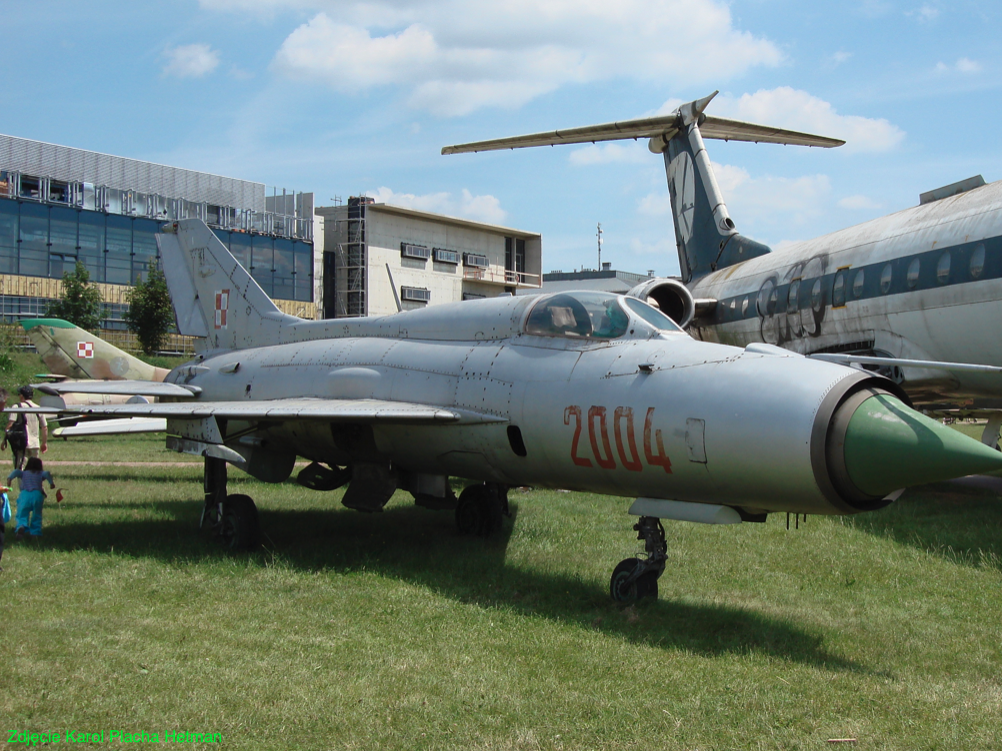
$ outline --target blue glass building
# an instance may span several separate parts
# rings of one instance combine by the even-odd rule
[[[125,292],[137,279],[144,279],[157,254],[155,235],[164,222],[195,216],[204,219],[268,294],[284,311],[314,319],[314,259],[312,194],[265,194],[265,185],[0,135],[0,315],[7,323],[42,314],[55,293],[44,280],[58,280],[81,261],[105,298],[105,329],[124,329]]]

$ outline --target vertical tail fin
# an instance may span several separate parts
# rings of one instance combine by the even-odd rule
[[[169,371],[148,364],[69,322],[59,319],[42,318],[22,320],[22,325],[50,372],[73,378],[105,380],[139,380],[162,381]]]
[[[681,107],[679,111],[680,122],[678,131],[668,140],[663,153],[673,214],[675,233],[682,279],[686,283],[717,270],[770,252],[770,248],[747,238],[738,233],[726,207],[706,151],[698,124],[702,111],[711,98],[706,98]]]
[[[282,328],[301,322],[300,318],[282,313],[246,270],[239,263],[202,220],[188,218],[165,226],[162,234],[157,235],[164,271],[174,305],[179,333],[205,338],[211,348],[234,349],[280,343]]]

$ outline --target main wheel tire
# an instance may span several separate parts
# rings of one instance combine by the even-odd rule
[[[227,496],[224,503],[220,537],[224,546],[232,550],[253,550],[260,546],[261,534],[258,514],[256,506],[249,496],[241,494],[232,494]]]
[[[619,602],[631,602],[638,599],[638,579],[627,583],[627,580],[641,563],[636,557],[621,561],[615,568],[610,581],[610,594],[613,600]]]
[[[473,499],[461,497],[457,505],[455,512],[456,523],[458,532],[462,535],[471,535],[476,534],[482,524],[480,504]]]
[[[503,502],[495,488],[487,485],[471,485],[464,489],[460,495],[456,509],[456,518],[457,528],[460,534],[488,537],[501,527],[502,520]]]

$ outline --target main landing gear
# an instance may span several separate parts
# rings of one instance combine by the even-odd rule
[[[647,597],[658,598],[658,579],[665,570],[667,547],[664,528],[659,519],[652,517],[641,517],[633,529],[638,532],[638,539],[645,541],[646,558],[638,557],[623,560],[614,569],[610,583],[610,593],[613,600],[620,602],[629,602]]]
[[[234,550],[253,550],[260,546],[260,526],[256,506],[249,496],[242,494],[227,494],[227,466],[224,460],[205,456],[204,475],[204,505],[199,528],[208,526],[224,547]]]
[[[487,537],[500,529],[503,516],[510,517],[507,493],[508,487],[493,483],[485,483],[466,487],[459,496],[455,512],[457,528],[460,534]]]

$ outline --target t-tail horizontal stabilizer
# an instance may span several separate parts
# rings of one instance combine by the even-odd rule
[[[769,247],[740,235],[730,217],[716,181],[702,139],[707,138],[830,148],[845,144],[842,140],[704,115],[704,111],[717,92],[710,96],[682,105],[669,115],[449,146],[442,149],[442,154],[451,154],[563,144],[593,143],[604,141],[647,138],[650,151],[664,155],[672,206],[682,280],[687,283],[714,271],[770,252]]]

